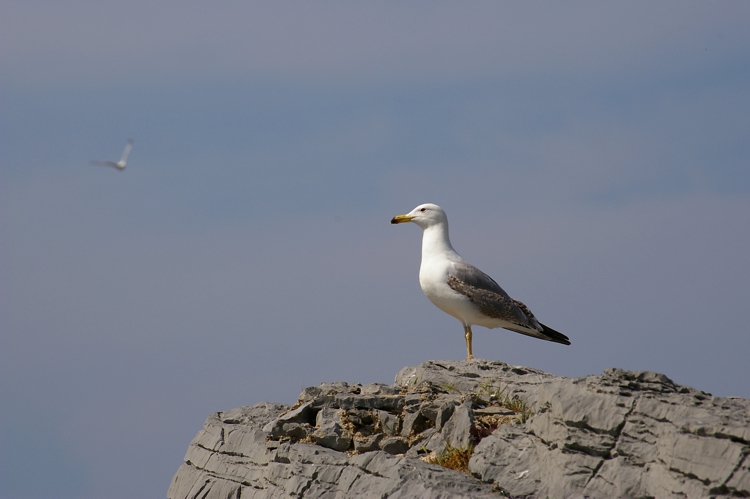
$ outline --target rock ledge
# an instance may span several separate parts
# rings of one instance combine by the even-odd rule
[[[432,498],[543,497],[643,498],[750,497],[750,399],[722,398],[676,384],[663,374],[607,369],[602,375],[571,379],[505,363],[478,359],[472,362],[432,361],[400,370],[393,385],[330,383],[304,389],[294,407],[269,402],[212,414],[189,446],[184,462],[175,475],[167,494],[169,499],[408,497]],[[427,463],[448,446],[460,449],[474,448],[468,474]]]

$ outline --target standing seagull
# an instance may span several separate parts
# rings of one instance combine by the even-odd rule
[[[443,209],[434,204],[422,204],[407,214],[397,215],[391,220],[391,224],[412,222],[423,228],[422,256],[419,277],[420,285],[424,293],[435,306],[456,318],[463,324],[467,349],[467,359],[472,359],[472,324],[491,328],[499,327],[544,340],[570,345],[568,337],[538,322],[526,305],[512,298],[490,277],[463,259],[453,248],[449,239],[447,217]]]
[[[110,166],[115,168],[118,170],[122,170],[126,168],[126,161],[131,149],[133,144],[133,140],[129,139],[123,151],[121,158],[118,162],[108,161],[92,161],[92,164],[100,166]]]

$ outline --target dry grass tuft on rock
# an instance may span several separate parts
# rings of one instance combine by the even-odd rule
[[[424,461],[430,464],[436,464],[444,467],[450,469],[471,474],[468,465],[474,449],[472,445],[462,448],[456,448],[448,443],[443,450],[435,454],[423,458]]]

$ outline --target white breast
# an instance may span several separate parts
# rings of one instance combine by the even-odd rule
[[[452,269],[451,262],[443,260],[423,262],[420,268],[420,285],[424,293],[433,304],[446,313],[456,318],[464,324],[480,324],[483,318],[474,304],[464,295],[453,290],[447,283],[448,276]]]

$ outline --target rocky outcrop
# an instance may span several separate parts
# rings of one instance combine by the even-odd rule
[[[167,495],[171,499],[380,497],[459,498],[508,497],[674,498],[750,496],[750,400],[718,397],[676,384],[662,374],[611,369],[598,376],[572,379],[555,376],[538,370],[478,359],[471,362],[430,361],[398,372],[394,385],[331,383],[305,389],[294,406],[264,403],[211,415],[190,445],[183,464],[174,477]],[[451,457],[470,456],[467,473],[436,464],[454,465]]]

